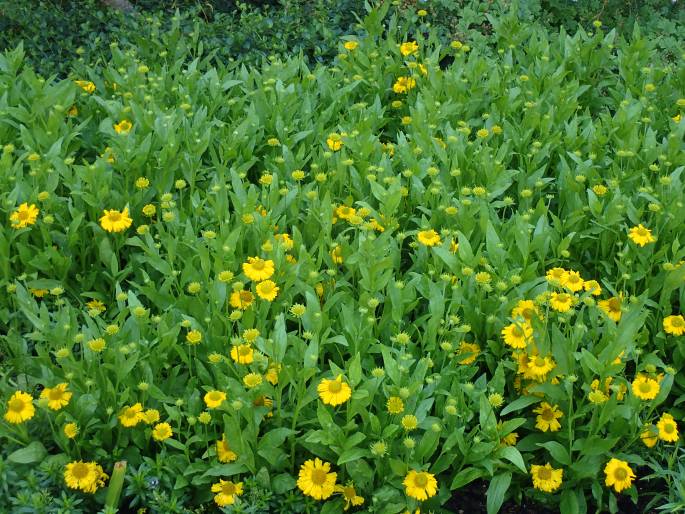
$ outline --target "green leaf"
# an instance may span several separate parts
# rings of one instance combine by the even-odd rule
[[[510,446],[502,448],[499,452],[500,457],[510,461],[513,464],[525,474],[527,474],[527,469],[525,463],[521,454],[515,447]]]
[[[571,465],[571,460],[569,454],[565,447],[559,443],[555,441],[549,441],[544,443],[538,443],[538,447],[539,446],[546,448],[554,459],[561,464],[566,465]]]
[[[37,441],[34,441],[25,447],[17,450],[10,454],[7,458],[9,461],[18,464],[30,464],[42,461],[47,455],[47,451],[41,442]]]
[[[496,514],[499,510],[504,501],[506,493],[511,482],[512,477],[512,473],[507,472],[496,475],[491,481],[487,491],[487,500],[486,502],[488,514]]]
[[[463,469],[457,473],[452,482],[450,488],[452,490],[458,489],[470,483],[479,478],[483,477],[485,473],[483,469],[471,467]]]
[[[500,413],[500,417],[504,416],[510,413],[518,411],[527,407],[540,401],[540,398],[531,396],[522,396],[512,402],[502,409]]]

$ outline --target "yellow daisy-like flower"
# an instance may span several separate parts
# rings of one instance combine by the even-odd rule
[[[354,487],[353,483],[350,482],[346,485],[336,485],[334,489],[335,493],[340,493],[345,501],[344,511],[347,511],[350,507],[355,506],[361,506],[364,502],[364,498],[358,495]]]
[[[563,417],[563,413],[559,410],[557,405],[553,406],[546,402],[542,402],[533,412],[539,415],[536,418],[536,427],[544,432],[550,431],[551,432],[555,432],[559,430],[561,426],[558,420],[559,418]]]
[[[160,418],[160,412],[156,409],[148,409],[143,412],[142,419],[146,424],[150,425],[156,423]]]
[[[92,462],[75,461],[66,465],[64,473],[65,483],[69,488],[83,491],[89,493],[95,493],[99,487],[104,486],[105,480],[109,477],[104,472],[99,464]]]
[[[202,340],[202,334],[200,331],[196,330],[192,330],[187,333],[185,338],[187,343],[191,345],[195,345],[199,344]]]
[[[114,130],[119,134],[127,134],[132,128],[132,123],[125,119],[118,122],[120,123],[114,124]]]
[[[57,411],[66,406],[67,406],[72,396],[71,392],[67,391],[68,385],[67,383],[61,383],[53,388],[45,388],[41,393],[40,398],[48,400],[48,407],[53,410]]]
[[[511,313],[511,317],[514,319],[521,318],[526,321],[531,322],[536,316],[539,317],[540,313],[538,308],[532,300],[520,300],[514,308]]]
[[[225,463],[229,463],[235,461],[237,458],[237,454],[231,449],[229,444],[224,434],[221,440],[216,441],[216,447],[217,457],[220,462]]]
[[[590,281],[585,281],[583,284],[583,288],[586,292],[590,292],[591,295],[596,296],[600,295],[602,291],[600,284],[595,280],[588,280]]]
[[[279,289],[273,281],[269,280],[266,280],[259,283],[256,287],[256,292],[259,297],[264,300],[271,302],[278,296]]]
[[[227,396],[225,392],[215,390],[211,390],[205,394],[203,398],[205,403],[209,409],[217,408],[226,400]]]
[[[124,208],[123,211],[113,210],[104,210],[103,216],[100,219],[100,224],[103,229],[109,232],[121,232],[129,228],[132,224],[132,220],[129,216],[128,208]]]
[[[584,281],[581,277],[579,272],[573,271],[569,271],[567,275],[564,287],[569,290],[575,293],[576,292],[583,290],[584,285]]]
[[[414,470],[410,470],[403,480],[406,495],[420,501],[424,501],[433,496],[437,493],[437,481],[433,474],[423,471],[418,472]]]
[[[34,204],[22,203],[10,216],[10,221],[13,228],[20,229],[35,224],[40,210]]]
[[[258,282],[269,279],[273,275],[275,270],[273,260],[265,260],[258,257],[249,257],[246,263],[241,264],[243,271],[250,280]]]
[[[273,385],[277,385],[278,383],[281,366],[277,364],[271,364],[268,368],[265,374],[265,379]]]
[[[407,93],[416,86],[416,81],[413,77],[407,76],[402,76],[397,79],[393,85],[393,91],[398,94],[402,94]]]
[[[568,312],[572,307],[574,303],[575,299],[573,295],[566,293],[557,293],[555,292],[551,294],[550,301],[550,305],[555,311],[562,312]]]
[[[7,405],[7,410],[4,415],[4,419],[9,423],[14,424],[19,424],[31,419],[35,414],[35,409],[32,396],[22,391],[16,391],[10,398]]]
[[[249,373],[243,377],[243,382],[245,386],[251,389],[258,386],[262,383],[263,379],[261,374],[257,373]]]
[[[136,403],[131,406],[125,406],[122,410],[118,418],[121,424],[125,427],[132,427],[136,426],[139,422],[144,421],[143,407],[142,407],[141,403]]]
[[[557,267],[551,269],[547,271],[546,276],[547,281],[555,285],[564,286],[568,277],[568,272],[562,268]]]
[[[653,447],[657,444],[658,440],[658,435],[659,433],[657,427],[652,424],[650,424],[643,429],[640,434],[640,438],[645,446],[649,448]]]
[[[75,84],[81,88],[81,89],[89,94],[92,94],[96,89],[96,87],[94,83],[90,81],[80,80],[74,80]]]
[[[254,300],[254,296],[249,290],[245,290],[232,291],[229,302],[232,307],[236,309],[245,310],[250,307]]]
[[[456,351],[457,356],[464,356],[459,358],[457,362],[463,365],[468,365],[474,363],[480,353],[481,349],[479,345],[475,343],[470,343],[465,341],[461,341],[459,345],[457,352]]]
[[[663,319],[663,325],[664,331],[668,334],[678,336],[685,334],[685,318],[681,315],[672,315]]]
[[[414,414],[409,414],[402,417],[400,423],[405,431],[409,432],[416,429],[418,426],[418,419]]]
[[[308,460],[301,466],[297,483],[298,487],[304,494],[312,497],[318,500],[323,500],[328,499],[334,492],[338,473],[330,472],[330,463],[322,461],[317,457],[313,460]]]
[[[405,42],[400,45],[400,51],[403,56],[408,56],[412,55],[418,51],[419,47],[417,41],[408,41],[410,42]]]
[[[505,343],[515,349],[522,349],[526,348],[527,344],[531,339],[533,335],[533,328],[529,323],[525,322],[523,323],[512,323],[503,328],[501,332]]]
[[[342,380],[342,375],[338,375],[337,379],[323,379],[319,384],[317,388],[320,399],[322,400],[324,404],[335,406],[342,404],[349,400],[352,392],[350,386]]]
[[[75,438],[79,431],[78,425],[76,423],[70,422],[72,423],[67,423],[63,428],[63,432],[68,439],[72,439]]]
[[[420,231],[417,234],[417,239],[419,243],[425,246],[431,247],[437,245],[441,244],[441,239],[439,234],[435,230],[431,229],[430,230]]]
[[[346,41],[343,45],[344,48],[349,51],[353,51],[354,50],[358,47],[359,43],[356,41]]]
[[[635,474],[626,461],[624,461],[614,458],[612,458],[605,467],[604,470],[606,476],[605,483],[608,487],[613,487],[615,491],[619,493],[624,490],[632,486],[632,480],[635,479]]]
[[[345,205],[341,205],[335,208],[335,216],[340,219],[349,220],[358,213],[355,208]]]
[[[547,356],[543,357],[538,355],[528,359],[526,370],[523,377],[534,379],[543,378],[556,367],[556,363],[551,357]]]
[[[548,462],[544,466],[538,465],[531,465],[531,474],[534,488],[544,492],[551,493],[557,490],[562,485],[563,469],[554,469]]]
[[[660,390],[659,382],[642,374],[639,374],[632,383],[632,390],[634,395],[642,400],[653,400],[658,394]]]
[[[230,354],[233,361],[240,364],[249,364],[253,362],[254,358],[254,351],[249,344],[241,344],[232,347]]]
[[[221,478],[219,482],[212,485],[211,490],[215,494],[214,499],[215,502],[218,506],[223,507],[234,504],[236,497],[243,494],[243,482],[224,481]]]
[[[171,437],[172,437],[173,433],[172,429],[169,423],[163,422],[165,423],[160,423],[155,425],[153,429],[152,434],[153,438],[157,441],[163,441]]]
[[[598,306],[602,311],[606,313],[609,318],[615,322],[619,322],[621,318],[622,314],[622,302],[620,297],[613,297],[608,299],[599,301]]]
[[[629,230],[629,238],[635,243],[642,247],[648,244],[656,241],[652,234],[650,230],[645,227],[641,224],[637,225],[639,226],[633,227]]]
[[[391,396],[386,403],[387,409],[390,414],[401,414],[404,410],[404,404],[401,398],[396,396]]]
[[[335,264],[341,264],[345,261],[344,260],[342,253],[342,247],[338,245],[337,245],[331,250],[330,254],[332,259]]]
[[[343,146],[343,142],[340,134],[334,133],[330,133],[326,141],[328,147],[331,151],[336,152],[340,150]]]
[[[659,439],[668,442],[677,442],[679,437],[677,425],[672,415],[668,413],[664,413],[661,417],[657,423],[658,435]]]

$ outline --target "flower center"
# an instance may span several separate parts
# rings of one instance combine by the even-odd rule
[[[672,321],[671,323],[673,327],[679,327],[677,328],[684,327],[685,325],[685,321],[679,317],[675,317]]]
[[[48,395],[50,400],[56,401],[57,400],[61,400],[63,395],[62,391],[58,389],[52,389],[49,393]]]
[[[112,222],[116,222],[120,221],[122,217],[121,213],[117,212],[110,212],[108,216],[110,221]]]
[[[545,365],[545,359],[541,358],[542,357],[537,357],[534,362],[534,365],[537,367],[544,367]]]
[[[236,491],[235,485],[233,483],[229,482],[222,485],[222,493],[226,495],[234,495]]]
[[[351,500],[355,498],[356,496],[356,492],[353,486],[348,486],[343,489],[343,494],[346,499]]]
[[[249,347],[245,346],[244,346],[239,349],[239,354],[242,356],[246,356],[250,354],[251,353],[251,349]]]
[[[251,295],[252,294],[248,291],[242,291],[240,294],[241,301],[244,302],[250,302],[252,298]]]
[[[666,423],[663,427],[664,432],[665,432],[668,434],[670,434],[674,432],[674,425],[670,423]]]
[[[19,220],[24,221],[28,219],[29,218],[29,214],[28,211],[19,211],[17,214]]]
[[[541,417],[546,421],[550,421],[554,419],[554,414],[552,410],[548,408],[545,408],[541,414]]]
[[[420,473],[418,474],[417,474],[414,480],[416,486],[422,488],[426,486],[428,481],[426,476],[425,473]]]
[[[259,259],[252,261],[252,265],[253,269],[260,271],[264,269],[265,267],[265,263],[263,260]]]
[[[342,383],[336,380],[330,382],[328,388],[330,393],[338,393],[341,391],[342,387]]]
[[[648,234],[647,229],[643,228],[638,228],[637,233],[640,237],[644,237],[648,236]]]
[[[311,473],[311,480],[315,485],[320,486],[324,485],[326,481],[327,475],[326,471],[322,469],[314,469]]]
[[[22,399],[18,398],[14,398],[16,399],[12,399],[9,403],[9,410],[16,412],[20,412],[24,410],[25,406],[25,402]]]
[[[551,469],[543,468],[538,471],[538,476],[540,480],[550,480],[552,477]]]
[[[559,302],[566,303],[569,299],[569,295],[565,293],[560,293],[557,298]]]
[[[609,309],[614,312],[616,312],[620,311],[621,307],[619,300],[615,298],[613,298],[609,300]]]
[[[71,472],[74,477],[79,480],[86,478],[88,476],[89,470],[87,464],[83,463],[77,463],[72,467]]]
[[[628,475],[627,474],[626,470],[622,468],[617,468],[614,472],[614,476],[617,480],[622,481],[626,479]]]
[[[523,332],[519,326],[514,326],[512,330],[512,335],[516,337],[521,337],[523,336]]]
[[[212,401],[219,401],[221,398],[220,393],[214,392],[209,394],[209,399]]]
[[[640,384],[639,389],[642,393],[648,393],[651,391],[651,387],[649,383],[645,381]]]

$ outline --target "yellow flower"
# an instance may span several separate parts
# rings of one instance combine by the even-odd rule
[[[64,473],[65,482],[69,488],[83,491],[89,493],[95,493],[99,487],[104,486],[105,480],[109,477],[103,471],[100,465],[94,462],[75,461],[66,465]]]
[[[23,203],[10,215],[10,220],[13,228],[18,229],[23,228],[35,224],[40,210],[33,204]]]
[[[657,423],[658,435],[659,439],[668,442],[677,442],[679,437],[677,425],[672,415],[668,413],[664,413],[661,417]]]
[[[489,133],[488,129],[484,128],[480,129],[479,129],[476,134],[477,137],[482,139],[487,137],[489,134]]]
[[[583,287],[586,292],[590,292],[591,295],[596,296],[600,295],[602,290],[600,284],[595,280],[591,280],[583,282]]]
[[[97,311],[101,313],[105,311],[107,309],[106,308],[102,301],[95,299],[86,303],[86,307],[87,306],[89,310],[93,310]]]
[[[553,406],[546,402],[542,402],[533,412],[539,415],[536,418],[536,427],[544,432],[548,431],[555,432],[559,430],[561,426],[558,419],[564,416],[560,410],[559,412],[557,404]]]
[[[336,133],[330,133],[326,141],[327,145],[330,150],[335,152],[340,150],[343,146],[343,142],[341,136]]]
[[[259,297],[264,300],[271,302],[276,298],[279,291],[279,289],[273,281],[269,280],[266,280],[259,283],[256,287],[256,292]]]
[[[346,402],[351,396],[351,389],[349,385],[342,380],[342,375],[338,375],[336,379],[331,380],[327,379],[323,379],[319,384],[317,389],[319,396],[325,405],[326,404],[336,406]]]
[[[56,411],[68,405],[69,402],[72,396],[71,392],[67,391],[68,383],[61,383],[53,388],[46,388],[41,392],[40,399],[47,399],[49,408]]]
[[[403,416],[400,422],[405,431],[409,432],[416,429],[418,426],[418,420],[416,416],[411,414]]]
[[[90,81],[80,80],[76,80],[75,83],[78,86],[82,89],[89,94],[92,94],[96,89],[96,87],[94,83]]]
[[[10,398],[7,405],[7,410],[4,415],[4,419],[11,424],[19,424],[31,419],[35,414],[35,409],[32,396],[22,391],[16,391]]]
[[[404,77],[399,77],[396,81],[393,86],[393,91],[398,94],[403,94],[408,92],[416,86],[416,81],[413,77],[409,77],[403,76]]]
[[[409,42],[405,42],[400,45],[400,51],[403,56],[409,56],[417,52],[419,48],[417,41],[411,41]]]
[[[423,245],[431,247],[437,245],[441,244],[441,239],[439,234],[435,230],[431,229],[429,230],[419,231],[417,234],[417,241]]]
[[[658,429],[653,424],[649,424],[651,425],[646,426],[640,434],[640,437],[642,441],[648,448],[652,448],[657,444],[658,440]]]
[[[567,293],[557,293],[555,292],[551,294],[550,301],[550,305],[555,311],[562,312],[568,312],[572,307],[574,303],[575,299],[573,296]]]
[[[253,294],[249,291],[245,290],[239,290],[237,291],[233,291],[230,297],[230,303],[231,307],[238,309],[245,310],[250,307],[253,302],[254,298]]]
[[[334,493],[336,483],[337,473],[330,471],[330,463],[321,461],[318,457],[313,460],[308,460],[301,466],[297,483],[298,487],[304,494],[312,497],[318,500],[323,500],[327,499]]]
[[[355,489],[353,483],[349,482],[346,486],[340,485],[335,485],[335,492],[341,493],[345,502],[344,510],[346,511],[352,506],[361,506],[364,502],[364,498],[358,495],[357,494]]]
[[[610,487],[613,486],[615,491],[619,493],[624,490],[629,488],[632,484],[632,480],[635,479],[635,474],[629,466],[627,462],[612,458],[607,464],[604,469],[606,477],[605,484]]]
[[[653,400],[658,394],[660,390],[660,386],[657,381],[642,374],[639,374],[632,383],[632,391],[635,396],[642,400]]]
[[[222,439],[216,442],[216,447],[217,457],[220,462],[225,463],[229,463],[234,461],[237,459],[237,455],[231,449],[228,442],[224,436],[222,436]]]
[[[332,259],[335,264],[342,264],[344,260],[343,258],[342,251],[342,247],[338,245],[337,245],[331,250],[330,254]]]
[[[404,410],[404,404],[401,398],[396,396],[391,396],[387,401],[386,405],[387,409],[390,414],[401,414]]]
[[[403,483],[406,495],[420,501],[424,501],[433,496],[437,493],[437,482],[434,475],[430,473],[422,471],[418,472],[414,470],[410,470],[404,479]]]
[[[543,357],[538,355],[528,359],[526,373],[524,373],[524,377],[534,379],[542,378],[543,380],[546,375],[556,367],[556,364],[552,358],[548,356]]]
[[[253,362],[254,358],[254,352],[252,348],[249,344],[240,344],[231,348],[230,355],[234,362],[241,364],[249,364]]]
[[[204,401],[208,408],[211,409],[218,408],[226,399],[226,393],[221,391],[213,390],[208,392],[204,396]]]
[[[215,494],[214,499],[215,503],[220,507],[223,507],[234,504],[236,496],[239,496],[243,494],[243,482],[223,481],[221,478],[219,482],[212,485],[211,490]]]
[[[262,383],[262,378],[261,374],[257,373],[249,373],[243,377],[243,382],[245,386],[251,389],[258,386]]]
[[[253,281],[261,281],[269,279],[273,275],[275,270],[273,260],[265,260],[258,257],[249,257],[246,263],[241,264],[243,271],[248,278]]]
[[[343,45],[346,50],[351,51],[355,50],[358,46],[360,44],[356,41],[346,41]]]
[[[341,219],[349,220],[356,215],[356,209],[352,207],[345,205],[339,205],[335,210],[335,216]]]
[[[155,423],[160,420],[160,415],[158,410],[156,409],[148,409],[142,414],[142,419],[145,423],[149,425]]]
[[[77,424],[72,422],[73,423],[68,423],[63,427],[63,431],[66,437],[70,439],[71,439],[75,438],[79,431],[78,426]]]
[[[564,287],[573,292],[577,292],[582,290],[584,286],[584,281],[581,277],[579,272],[573,271],[569,271],[567,275]]]
[[[123,211],[113,210],[104,210],[103,216],[100,219],[100,223],[103,229],[109,232],[120,232],[125,230],[131,226],[132,220],[129,216],[128,208],[124,208]]]
[[[130,131],[132,127],[132,123],[125,119],[121,120],[118,124],[114,124],[114,130],[119,134],[126,134]]]
[[[125,427],[134,427],[140,422],[144,420],[143,408],[141,403],[137,403],[132,406],[125,406],[121,412],[119,416],[120,423]]]
[[[160,423],[155,425],[152,431],[153,438],[157,441],[163,441],[171,437],[172,437],[173,433],[172,429],[169,423],[163,422],[165,423]]]
[[[534,317],[539,316],[539,309],[532,300],[520,300],[514,308],[511,313],[511,318],[515,319],[520,318],[528,322],[532,321]]]
[[[563,469],[554,469],[548,462],[544,466],[538,465],[531,465],[531,474],[534,488],[546,492],[551,493],[555,491],[560,487],[562,483]]]
[[[456,354],[463,357],[457,361],[459,364],[468,365],[473,363],[477,358],[481,350],[478,344],[461,341]]]
[[[566,281],[568,276],[568,272],[562,268],[557,267],[551,269],[547,271],[546,276],[547,281],[555,285],[565,286]]]
[[[281,366],[277,364],[273,364],[268,367],[265,377],[266,380],[273,385],[278,385],[279,374]]]
[[[200,343],[202,340],[202,334],[200,331],[196,330],[190,330],[186,335],[186,342],[191,345],[195,345]]]
[[[678,336],[685,334],[685,318],[681,315],[672,315],[667,317],[663,321],[663,325],[664,331],[668,334]]]
[[[502,329],[501,334],[503,336],[505,344],[506,344],[516,349],[522,349],[526,348],[528,341],[532,339],[533,333],[532,327],[529,322],[517,323],[516,322],[510,324]]]
[[[643,247],[647,244],[655,242],[656,240],[652,235],[651,231],[645,227],[641,224],[637,225],[639,226],[633,227],[629,230],[629,238],[635,243],[642,247]]]
[[[621,296],[617,297],[613,297],[606,300],[602,300],[598,302],[598,306],[602,311],[606,313],[609,318],[615,322],[620,321],[622,315],[621,304]]]
[[[74,117],[78,116],[79,110],[78,112],[78,108],[76,105],[72,105],[67,112],[68,116],[70,117]]]

